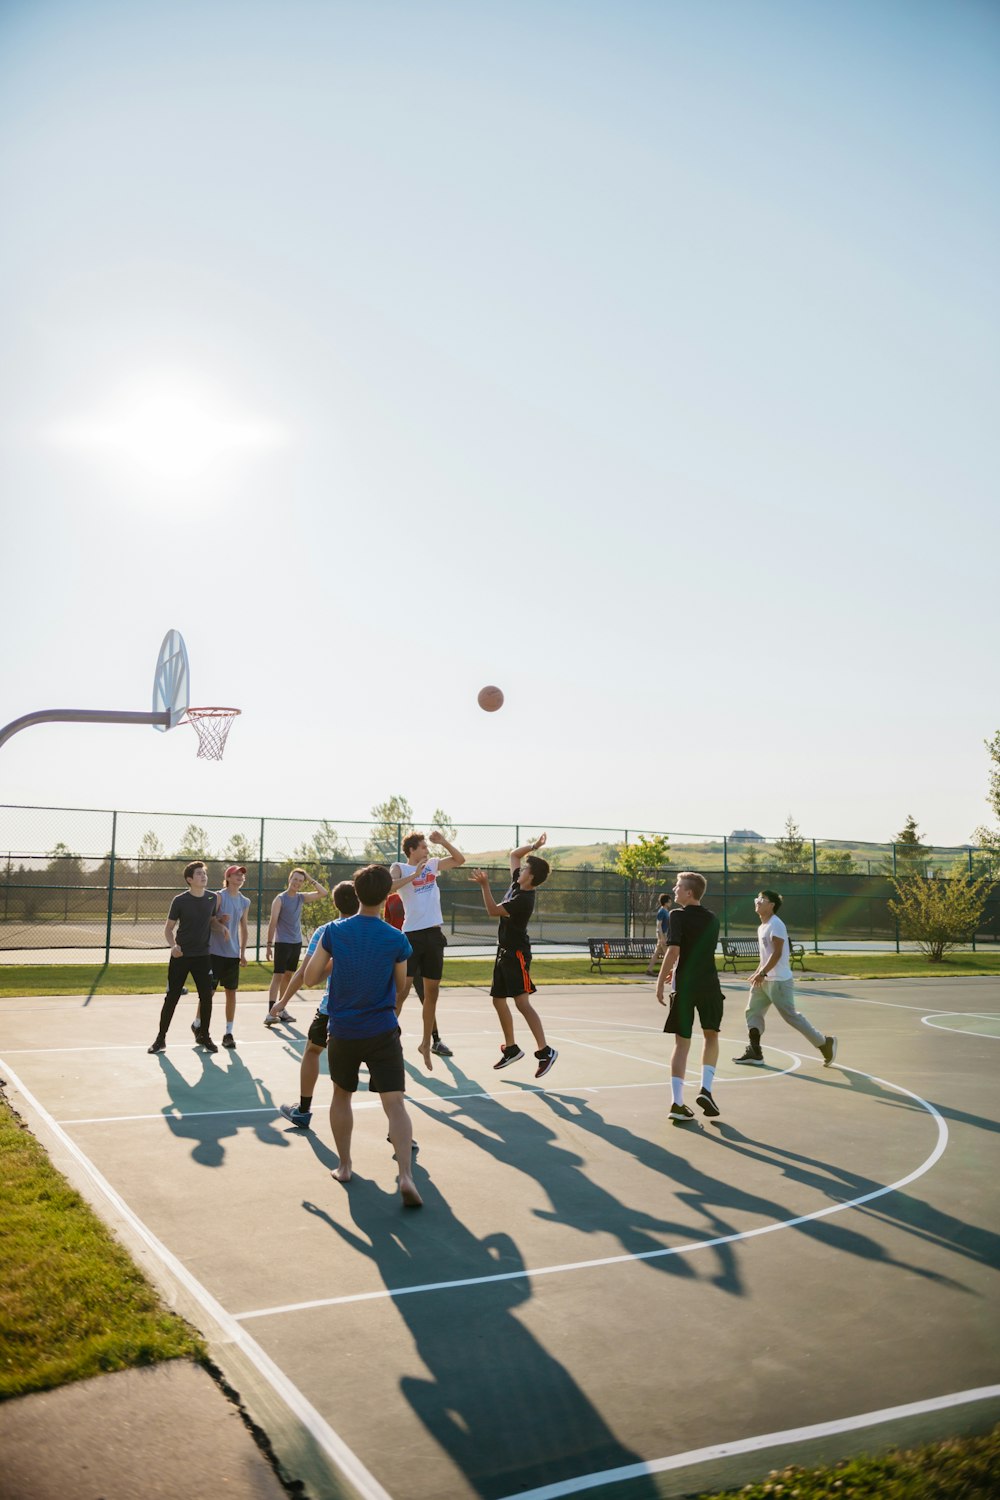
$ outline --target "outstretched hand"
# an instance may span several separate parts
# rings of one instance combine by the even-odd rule
[[[469,880],[475,883],[481,887],[485,887],[488,883],[489,878],[487,872],[481,869],[477,869],[469,872]]]
[[[543,832],[538,837],[531,846],[533,851],[536,851],[542,847],[547,841],[547,833]]]

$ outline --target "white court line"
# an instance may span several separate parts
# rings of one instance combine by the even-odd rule
[[[999,1021],[1000,1017],[987,1013],[933,1012],[920,1017],[923,1024],[929,1028],[962,1036],[979,1037],[995,1040],[1000,1040],[1000,1036],[996,1033],[986,1033],[953,1027],[934,1025],[934,1017],[960,1017],[972,1019],[984,1019],[994,1021]]]
[[[557,1482],[506,1496],[502,1500],[555,1500],[590,1489],[766,1449],[842,1433],[1000,1396],[1000,1385],[993,1385],[807,1426],[769,1433],[693,1450],[661,1459],[637,1463]]]
[[[645,1063],[658,1068],[670,1070],[670,1062],[638,1057],[620,1052],[608,1047],[580,1041],[574,1037],[562,1037],[553,1032],[553,1038],[568,1045],[573,1045],[599,1051],[629,1060]],[[738,1076],[731,1079],[717,1079],[717,1083],[738,1083],[757,1080],[762,1081],[766,1078],[783,1076],[800,1068],[801,1060],[800,1056],[762,1042],[767,1048],[793,1057],[792,1065],[785,1069],[769,1071],[765,1074],[756,1073]],[[700,1079],[700,1072],[693,1066],[691,1071],[687,1076]],[[720,1035],[720,1043],[725,1041],[727,1046],[739,1044]]]
[[[110,1204],[126,1221],[149,1249],[198,1302],[224,1333],[251,1361],[336,1467],[358,1491],[364,1500],[391,1500],[390,1496],[320,1414],[256,1342],[191,1273],[187,1268],[149,1229],[11,1069],[0,1058],[0,1063],[17,1092],[48,1126]]]
[[[929,1156],[912,1172],[892,1183],[855,1198],[808,1213],[753,1229],[651,1251],[531,1268],[485,1276],[399,1287],[267,1307],[233,1315],[240,1321],[348,1304],[518,1280],[529,1280],[543,1276],[658,1259],[696,1252],[758,1237],[843,1212],[904,1188],[930,1170],[940,1158],[947,1146],[949,1134],[945,1120],[933,1105],[911,1090],[861,1070],[838,1064],[839,1071],[857,1074],[912,1099],[924,1108],[937,1123],[937,1141]]]

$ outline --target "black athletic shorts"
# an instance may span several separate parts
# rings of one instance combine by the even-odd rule
[[[234,991],[239,988],[240,966],[239,957],[223,956],[212,954],[211,958],[214,987],[221,987],[225,990]]]
[[[530,994],[536,992],[536,987],[530,977],[531,954],[516,950],[498,949],[495,961],[490,993],[492,997],[502,997],[515,998],[525,993]]]
[[[310,1043],[321,1048],[326,1048],[328,1044],[328,1016],[318,1009],[309,1025],[307,1036]]]
[[[358,1088],[360,1064],[366,1064],[369,1071],[369,1091],[380,1093],[405,1091],[405,1075],[400,1028],[397,1026],[374,1037],[355,1039],[330,1039],[328,1047],[328,1061],[331,1080],[342,1089],[354,1093]]]
[[[411,945],[413,952],[407,963],[407,975],[412,978],[419,976],[432,981],[440,981],[442,977],[444,950],[447,945],[447,940],[443,931],[439,926],[404,933]]]
[[[710,992],[680,997],[675,993],[671,993],[668,1014],[663,1030],[689,1040],[692,1034],[694,1016],[696,1011],[703,1031],[719,1031],[722,1025],[724,1001],[724,995],[721,989],[716,993]]]
[[[277,942],[274,946],[274,974],[280,974],[288,972],[294,973],[298,969],[302,948],[302,943],[287,943]]]

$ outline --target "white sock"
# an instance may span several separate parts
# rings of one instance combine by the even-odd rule
[[[711,1093],[712,1086],[714,1079],[716,1068],[706,1064],[702,1068],[702,1088],[707,1092]]]
[[[232,1034],[234,1029],[234,1021],[227,1021],[225,1029],[227,1034]]]
[[[680,1105],[683,1101],[683,1087],[684,1079],[672,1076],[671,1078],[672,1100],[674,1104]]]

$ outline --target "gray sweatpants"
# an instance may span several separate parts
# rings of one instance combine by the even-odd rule
[[[751,989],[750,997],[746,1012],[747,1028],[755,1028],[763,1034],[765,1027],[765,1015],[772,1004],[784,1021],[803,1035],[818,1049],[824,1044],[825,1038],[795,1006],[794,980],[766,979],[761,985]]]

